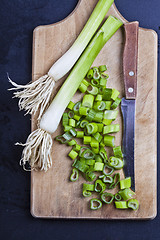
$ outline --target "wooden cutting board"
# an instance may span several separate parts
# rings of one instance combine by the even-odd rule
[[[104,205],[99,211],[91,211],[89,208],[89,202],[90,198],[84,198],[82,195],[82,183],[86,181],[81,176],[77,182],[73,183],[68,180],[71,173],[71,166],[72,162],[67,156],[71,148],[60,144],[53,140],[53,147],[52,151],[53,161],[53,167],[47,172],[31,172],[31,214],[35,217],[48,218],[103,219],[152,219],[156,216],[157,210],[157,141],[156,137],[157,133],[157,34],[152,30],[140,28],[139,35],[138,77],[138,92],[136,108],[136,128],[135,151],[135,169],[136,191],[136,197],[140,203],[140,207],[138,211],[126,210],[117,210],[113,204],[109,205]],[[60,22],[46,26],[39,26],[34,30],[33,39],[33,81],[47,72],[54,62],[66,52],[73,43],[88,19],[98,0],[79,0],[76,8],[68,17]],[[121,96],[124,96],[124,90],[122,68],[122,57],[124,45],[124,31],[122,27],[109,41],[102,50],[94,62],[95,66],[106,64],[108,67],[108,73],[110,77],[107,86],[116,88],[121,92]],[[106,17],[110,15],[116,16],[124,22],[127,22],[121,15],[113,4]],[[116,134],[116,146],[120,145],[122,138],[122,131]],[[56,83],[55,94],[65,79],[65,77]],[[32,130],[36,129],[37,123],[36,117],[32,117]],[[74,96],[73,101],[81,99],[82,95],[78,93]],[[120,125],[122,130],[122,116],[119,114],[117,121]],[[53,136],[54,137],[63,132],[60,126]],[[123,178],[123,171],[120,170],[121,177]]]

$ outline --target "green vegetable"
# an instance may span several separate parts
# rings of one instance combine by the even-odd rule
[[[104,183],[99,179],[97,179],[95,183],[95,191],[101,194],[102,193],[105,191],[106,187],[105,183]]]
[[[107,70],[107,69],[106,65],[102,65],[100,66],[99,67],[99,72],[103,72]]]
[[[139,207],[139,203],[138,200],[134,199],[130,199],[127,203],[128,208],[130,208],[134,210],[135,211],[136,209],[137,211]]]
[[[128,177],[122,180],[120,180],[120,189],[130,188],[131,186],[131,177]]]
[[[124,199],[122,200],[127,200],[133,197],[134,194],[135,196],[135,193],[129,188],[127,188],[119,191],[119,195],[122,195],[120,196]]]
[[[72,149],[68,155],[70,158],[74,160],[78,155],[78,153]]]
[[[45,130],[50,133],[51,133],[55,132],[57,128],[64,111],[78,88],[81,82],[84,78],[94,60],[102,48],[105,44],[117,30],[121,25],[122,27],[122,22],[116,18],[111,16],[108,17],[108,18],[100,29],[89,44],[73,68],[67,79],[65,81],[55,97],[49,107],[44,114],[40,122],[40,128]]]
[[[77,169],[75,168],[73,168],[72,171],[72,173],[70,177],[70,180],[73,182],[77,181],[79,177],[79,173]]]
[[[113,203],[112,202],[114,198],[114,195],[111,193],[106,192],[102,194],[101,197],[102,201],[106,203],[107,204]]]
[[[128,208],[127,203],[126,201],[115,201],[115,205],[117,209],[127,209]]]
[[[93,199],[91,199],[90,202],[90,209],[95,210],[97,210],[101,208],[102,206],[102,202],[99,200],[95,198]]]

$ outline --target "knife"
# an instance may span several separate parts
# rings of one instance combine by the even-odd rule
[[[124,24],[125,36],[125,43],[123,55],[123,74],[124,78],[125,96],[126,97],[122,98],[121,104],[121,108],[123,119],[123,135],[122,148],[124,160],[124,166],[123,170],[124,170],[125,177],[131,177],[131,188],[134,192],[135,190],[135,172],[134,168],[135,144],[135,107],[136,103],[137,85],[137,72],[138,50],[138,40],[139,22],[135,21],[136,22],[132,22]]]

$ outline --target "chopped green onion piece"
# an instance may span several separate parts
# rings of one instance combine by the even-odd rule
[[[104,138],[104,142],[105,146],[112,147],[116,146],[115,145],[114,140],[115,142],[115,136],[105,135]]]
[[[79,176],[79,173],[77,169],[75,168],[72,169],[72,174],[71,174],[70,179],[72,182],[76,182],[74,181],[78,180]]]
[[[107,204],[113,203],[112,202],[114,198],[114,195],[111,193],[106,192],[102,194],[101,197],[102,201]]]
[[[105,109],[108,110],[112,109],[111,108],[112,101],[105,101],[106,105]]]
[[[116,109],[120,103],[121,101],[121,99],[117,97],[115,101],[112,103],[111,108],[112,109]]]
[[[77,162],[76,160],[76,164],[75,162],[74,167],[78,169],[80,171],[84,173],[89,169],[89,166],[85,164],[85,163],[80,161],[79,159]],[[72,166],[73,166],[73,165],[72,164]]]
[[[102,95],[101,94],[97,94],[96,99],[95,97],[95,101],[102,101]]]
[[[85,93],[87,90],[87,86],[82,82],[79,87],[80,88],[78,88],[80,92]]]
[[[116,201],[121,201],[122,198],[120,194],[118,193],[116,193],[115,196],[114,196]]]
[[[88,165],[92,165],[91,166],[95,164],[95,160],[89,159],[90,160],[86,160],[86,164]]]
[[[105,176],[109,176],[114,172],[114,168],[109,166],[106,164],[105,164],[103,169],[103,173]]]
[[[103,119],[103,121],[102,121],[104,125],[109,125],[113,122],[112,121],[111,119]]]
[[[94,96],[90,94],[85,94],[87,95],[84,95],[82,102],[82,106],[89,108],[92,108],[94,100]]]
[[[92,150],[88,148],[83,151],[84,146],[83,148],[82,146],[80,153],[80,157],[82,157],[86,159],[94,159],[95,155]]]
[[[73,128],[72,128],[68,131],[72,134],[71,135],[75,137],[76,135],[76,130]]]
[[[94,169],[94,171],[102,171],[104,167],[104,163],[99,162],[95,162]]]
[[[101,76],[98,68],[97,67],[93,67],[93,79],[99,79]]]
[[[97,179],[95,183],[95,191],[101,194],[102,193],[104,192],[106,188],[106,184],[101,181],[103,180]]]
[[[96,139],[92,137],[91,139],[90,146],[93,148],[99,148],[99,143]]]
[[[118,111],[116,110],[106,110],[104,113],[104,119],[108,119],[115,120],[118,114]]]
[[[71,101],[70,101],[67,107],[68,109],[72,110],[75,104]]]
[[[73,118],[78,121],[80,120],[81,116],[77,115],[73,115],[75,116]]]
[[[130,188],[131,186],[131,177],[128,177],[122,180],[120,180],[120,189]]]
[[[78,159],[76,158],[73,163],[72,166],[75,167],[75,166],[78,161]]]
[[[100,67],[99,65],[99,70],[101,73],[107,70],[107,69],[106,65],[101,65]]]
[[[96,176],[97,175],[93,172],[89,170],[87,171],[86,172],[86,179],[87,181],[91,181],[95,180]]]
[[[72,160],[76,159],[76,158],[78,155],[78,153],[72,149],[68,155]]]
[[[73,111],[69,111],[68,114],[68,115],[69,118],[73,118],[74,116],[74,112]]]
[[[83,143],[86,144],[90,144],[91,140],[91,136],[84,136],[83,139]]]
[[[85,116],[88,114],[89,110],[89,108],[81,106],[79,109],[79,114]]]
[[[64,126],[69,124],[69,120],[68,115],[65,111],[65,113],[63,113],[62,120],[62,125]]]
[[[102,95],[102,100],[103,98],[103,94],[104,88],[101,86],[100,85],[98,93],[101,95]]]
[[[98,87],[100,83],[98,79],[91,79],[91,85]]]
[[[82,131],[77,131],[76,136],[78,138],[83,138],[84,136],[84,132]]]
[[[111,100],[112,93],[112,89],[108,88],[105,88],[103,91],[102,99],[107,101],[110,100]]]
[[[95,156],[95,161],[97,162],[101,162],[102,163],[103,162],[102,158],[98,155]]]
[[[85,119],[81,121],[80,126],[82,128],[83,128],[90,122]]]
[[[117,90],[113,88],[112,91],[111,99],[116,100],[116,99],[119,95],[121,93]]]
[[[106,175],[102,175],[98,176],[100,179],[104,179],[102,178]]]
[[[104,127],[103,123],[97,123],[98,128],[98,132],[102,132],[103,131],[103,127]]]
[[[90,191],[84,190],[83,191],[83,196],[86,197],[90,197],[92,194]]]
[[[103,72],[102,74],[101,72],[101,77],[104,78],[108,79],[109,77],[109,75],[108,74]]]
[[[69,144],[67,145],[72,146],[77,144],[76,140],[73,139],[67,143]]]
[[[87,88],[87,92],[93,95],[97,95],[98,93],[98,88],[95,86],[91,85]]]
[[[56,140],[63,144],[67,143],[69,140],[67,140],[67,139],[62,136],[64,135],[59,135],[57,136],[56,136],[55,140]]]
[[[71,140],[72,137],[70,133],[69,132],[65,132],[62,136],[64,136],[62,137],[68,141]]]
[[[111,183],[109,184],[113,183],[113,178],[111,176],[107,176],[103,175],[103,182],[106,183]]]
[[[130,199],[127,203],[128,208],[130,208],[134,210],[138,210],[139,206],[139,204],[138,200],[134,199]]]
[[[126,188],[124,189],[119,191],[119,195],[122,195],[120,196],[124,199],[122,200],[127,200],[131,198],[135,195],[135,191],[134,193],[130,188]]]
[[[86,164],[86,159],[82,157],[80,157],[79,161],[84,164]]]
[[[94,118],[96,114],[95,110],[91,109],[90,110],[87,116],[86,117],[87,120],[91,122]]]
[[[103,139],[102,140],[100,143],[100,146],[102,147],[106,147],[105,146]]]
[[[95,198],[93,199],[91,199],[90,202],[90,209],[93,210],[97,210],[101,208],[102,206],[102,202],[99,200]]]
[[[106,163],[108,159],[106,149],[105,151],[104,147],[101,147],[99,153],[100,157],[101,156],[105,163]]]
[[[64,132],[66,132],[70,131],[71,128],[72,130],[72,127],[67,125],[65,125],[64,128]]]
[[[93,106],[94,110],[99,111],[103,111],[105,109],[106,105],[104,101],[98,101],[96,102],[95,102]]]
[[[127,209],[128,208],[127,203],[126,201],[115,201],[115,205],[117,209]]]
[[[88,87],[90,85],[88,81],[84,79],[82,81],[83,85],[84,84]]]
[[[87,76],[87,78],[90,79],[94,78],[93,77],[93,69],[92,68],[88,71]]]
[[[89,134],[94,134],[98,131],[98,127],[96,123],[90,123],[86,125],[86,129],[88,134],[91,135]]]
[[[81,105],[81,104],[80,100],[79,102],[77,102],[74,106],[72,110],[73,110],[75,114],[78,114],[79,113],[79,109]]]
[[[110,184],[109,189],[113,189],[114,188],[119,184],[120,180],[120,174],[118,173],[116,173],[113,178],[113,182],[114,183]]]
[[[123,160],[122,160],[119,158],[114,157],[110,157],[109,160],[109,166],[113,167],[117,170],[119,170],[123,168],[124,164]]]
[[[100,78],[99,84],[101,85],[99,86],[106,87],[107,81],[108,80],[104,78]]]
[[[78,144],[76,144],[73,148],[74,151],[79,152],[81,148],[82,147]]]
[[[102,123],[103,116],[103,112],[96,112],[96,113],[93,120],[97,122]]]
[[[103,138],[99,132],[98,132],[94,134],[93,133],[93,137],[100,143],[102,139]]]
[[[122,149],[121,151],[121,146],[118,146],[113,148],[114,156],[119,158],[123,158]]]
[[[83,183],[83,190],[92,191],[94,191],[94,184],[89,184]]]
[[[73,119],[69,119],[69,126],[74,127],[76,126],[76,121]]]
[[[113,133],[121,131],[120,130],[120,125],[118,124],[114,124],[110,125],[104,126],[103,130],[103,134]]]
[[[95,148],[92,148],[92,151],[96,154],[100,153],[99,152],[99,147]]]
[[[94,184],[87,184],[83,183],[83,195],[84,197],[88,197],[91,196],[91,191],[94,191]]]

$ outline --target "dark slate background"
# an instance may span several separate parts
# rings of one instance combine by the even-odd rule
[[[15,141],[20,141],[24,142],[30,132],[30,116],[24,117],[24,113],[18,111],[16,99],[11,100],[13,94],[6,89],[10,87],[5,72],[9,72],[10,76],[18,83],[24,84],[31,80],[32,50],[32,33],[34,28],[39,25],[49,24],[54,23],[63,19],[74,9],[77,4],[78,0],[0,0],[0,80],[1,84],[0,91],[0,182],[0,239],[26,240],[39,239],[53,240],[70,239],[77,239],[122,240],[126,239],[129,240],[134,239],[141,240],[160,239],[160,225],[159,206],[158,209],[158,215],[153,221],[119,221],[59,220],[34,219],[30,214],[30,174],[22,170],[19,165],[19,160],[21,156],[21,147],[14,146]],[[140,26],[153,29],[160,35],[160,13],[159,15],[160,4],[160,0],[115,0],[117,7],[124,17],[130,21],[137,20],[140,22]],[[152,169],[148,168],[148,174],[152,174]],[[160,97],[158,93],[158,105],[160,102]],[[158,81],[158,91],[159,93],[160,85]],[[158,204],[160,195],[158,190]],[[159,123],[158,125],[158,136],[159,134]],[[158,162],[159,160],[159,149],[158,151]],[[158,173],[160,170],[158,163]],[[159,117],[159,108],[158,110],[158,119]],[[158,186],[159,184],[159,176],[158,178]]]

